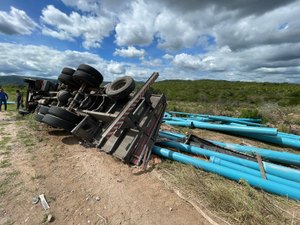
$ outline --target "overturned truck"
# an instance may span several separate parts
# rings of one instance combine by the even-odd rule
[[[35,119],[53,127],[65,129],[73,134],[88,145],[94,146],[118,158],[127,163],[145,166],[150,158],[152,147],[156,140],[161,122],[166,106],[166,100],[164,95],[154,95],[149,92],[149,88],[155,81],[160,74],[154,72],[139,90],[134,92],[135,86],[135,82],[132,77],[126,76],[121,77],[103,87],[99,87],[103,80],[102,74],[94,68],[85,64],[80,64],[76,71],[70,68],[64,68],[58,78],[60,82],[56,97],[57,101],[50,106],[40,105],[35,109]]]

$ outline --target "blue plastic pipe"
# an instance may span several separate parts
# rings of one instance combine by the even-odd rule
[[[210,161],[213,163],[229,168],[243,172],[254,176],[261,177],[261,175],[260,171],[243,166],[218,158],[219,157],[212,157],[214,156],[210,157]],[[265,174],[267,179],[268,180],[273,181],[282,184],[295,188],[299,189],[300,192],[300,183],[289,180],[279,177],[267,173]]]
[[[261,135],[242,132],[236,133],[238,132],[229,132],[231,131],[227,132],[234,135],[237,135],[247,137],[258,140],[270,143],[273,143],[282,146],[290,147],[298,149],[300,149],[300,140],[299,140],[292,138],[288,138],[280,136],[277,136]]]
[[[186,135],[181,134],[172,132],[164,131],[160,130],[159,132],[159,136],[161,137],[168,138],[172,140],[175,140],[179,138],[186,138]]]
[[[231,119],[222,119],[216,118],[212,116],[202,117],[175,117],[171,116],[173,117],[164,117],[164,119],[173,120],[180,120],[178,119],[184,120],[188,120],[202,122],[214,122],[219,121],[223,123],[221,124],[231,124],[248,126],[263,127],[261,126],[265,127],[265,125],[262,125],[258,123],[255,123],[241,120]]]
[[[206,117],[214,117],[216,121],[217,120],[229,120],[242,121],[256,123],[260,123],[261,121],[261,119],[247,118],[239,118],[233,117],[223,116],[207,115],[203,116]]]
[[[180,117],[167,117],[163,118],[163,121],[185,121],[185,119]]]
[[[151,149],[153,153],[167,158],[173,160],[192,165],[198,168],[202,169],[206,171],[215,173],[230,179],[238,181],[242,179],[247,181],[251,185],[255,187],[260,188],[268,192],[287,197],[291,199],[300,200],[300,192],[298,189],[274,182],[274,181],[265,180],[261,178],[251,175],[238,171],[208,162],[201,160],[179,153],[168,150],[160,147],[155,146]]]
[[[240,158],[225,154],[220,153],[205,149],[194,146],[188,145],[181,143],[172,141],[168,141],[166,142],[162,142],[160,143],[161,145],[181,150],[191,154],[201,155],[209,158],[209,157],[213,156],[216,157],[247,167],[254,169],[259,171],[260,169],[259,164],[255,162]],[[283,166],[276,165],[271,163],[263,162],[263,164],[265,172],[270,174],[290,180],[298,182],[300,182],[300,170],[298,170],[290,168]]]
[[[176,115],[182,115],[190,117],[198,117],[209,116],[206,114],[196,114],[183,112],[169,111],[168,114],[169,112],[172,116],[173,114]]]
[[[164,118],[168,118],[173,116],[169,113],[167,112],[166,112],[164,112]]]
[[[232,123],[224,123],[228,125],[239,126],[248,126],[246,125],[241,124],[230,122]]]
[[[259,127],[255,127],[239,126],[225,125],[215,124],[205,123],[194,121],[193,122],[194,127],[198,128],[216,130],[220,131],[238,132],[255,134],[274,135],[274,136],[277,135],[277,129],[273,128]]]
[[[299,140],[300,140],[300,136],[293,134],[286,133],[282,132],[278,132],[278,136],[288,138]]]
[[[163,123],[175,126],[191,127],[192,127],[192,122],[186,121],[187,120],[177,121],[167,120],[163,120]]]
[[[211,130],[222,131],[230,134],[242,136],[247,137],[266,142],[294,148],[300,149],[300,141],[296,138],[290,138],[277,133],[277,129],[273,128],[254,127],[240,126],[224,125],[218,124],[214,124],[199,122],[197,121],[188,120],[184,121],[164,121],[164,123],[175,126],[194,127]]]
[[[228,125],[216,124],[201,122],[191,120],[179,121],[169,121],[165,120],[164,123],[175,126],[194,127],[202,129],[214,130],[219,131],[236,133],[235,132],[246,134],[258,134],[263,135],[261,134],[268,135],[277,135],[277,129],[273,128],[257,127],[237,126]]]
[[[197,114],[182,112],[170,111],[167,113],[177,115],[182,115],[190,117],[207,117],[212,116],[214,115],[202,114]],[[261,119],[257,118],[240,118],[224,116],[215,116],[213,117],[218,117],[220,119],[224,119],[228,118],[229,119],[233,119],[245,121],[257,123],[260,123],[261,121]]]
[[[220,142],[221,141],[208,140],[211,142],[222,147],[228,148],[236,151],[254,155],[259,154],[262,158],[267,159],[271,161],[283,163],[289,165],[291,165],[300,166],[300,155],[287,152],[274,151],[274,150],[267,149],[241,145],[237,144]],[[159,131],[159,136],[173,140],[175,140],[185,138],[186,138],[186,136],[182,134],[165,131]]]
[[[190,118],[178,117],[165,117],[164,116],[163,121],[185,121],[189,120],[190,122]],[[199,117],[197,118],[193,118],[191,119],[197,121],[202,122],[210,122],[214,121],[208,118],[205,118]]]
[[[246,121],[240,120],[236,118],[225,117],[215,116],[208,116],[206,117],[215,121],[219,121],[230,122],[235,123],[242,124],[250,126],[266,126],[258,123],[257,123]]]
[[[246,146],[237,144],[220,142],[221,141],[214,141],[210,140],[210,142],[211,142],[222,147],[223,147],[235,150],[241,152],[250,154],[254,155],[259,154],[262,158],[277,162],[284,163],[284,164],[300,166],[300,155],[286,152],[282,152],[266,149],[253,147],[251,146]]]
[[[213,122],[215,121],[207,117],[171,117],[174,118],[180,118],[184,120],[190,120],[202,122]]]

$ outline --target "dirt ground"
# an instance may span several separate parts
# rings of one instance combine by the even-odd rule
[[[0,200],[0,224],[27,224],[31,225],[40,224],[107,224],[118,225],[141,224],[145,225],[164,224],[191,224],[210,224],[205,218],[188,203],[177,196],[171,188],[167,186],[155,176],[156,170],[144,172],[136,168],[129,166],[94,148],[86,148],[78,144],[77,140],[66,132],[50,128],[45,125],[39,125],[33,130],[27,126],[28,121],[9,119],[15,117],[1,111],[0,116]],[[50,207],[48,210],[44,210],[40,202],[33,204],[33,197],[40,194],[44,194]],[[50,223],[46,221],[49,214],[53,216]]]

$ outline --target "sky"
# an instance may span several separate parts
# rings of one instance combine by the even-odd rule
[[[91,65],[101,72],[105,81],[111,81],[120,76],[126,75],[133,76],[135,80],[144,81],[155,71],[160,73],[160,80],[172,79],[193,80],[205,79],[238,81],[279,82],[300,83],[300,1],[286,0],[221,0],[100,0],[2,0],[0,6],[0,77],[6,75],[35,76],[49,78],[56,78],[64,67],[76,68],[83,63]]]

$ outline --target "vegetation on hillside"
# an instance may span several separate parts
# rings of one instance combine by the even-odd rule
[[[238,105],[242,106],[245,105],[258,106],[267,103],[277,103],[281,106],[295,105],[300,104],[300,84],[278,83],[268,83],[246,82],[232,82],[226,81],[204,80],[191,81],[173,80],[157,82],[152,86],[154,93],[164,93],[170,101],[183,101],[188,102],[211,103]]]
[[[19,85],[21,86],[25,85],[24,82],[24,78],[42,79],[44,79],[49,80],[55,82],[56,82],[56,80],[44,78],[31,77],[29,76],[24,77],[24,76],[11,75],[9,76],[0,76],[0,86],[14,85],[19,86]]]

